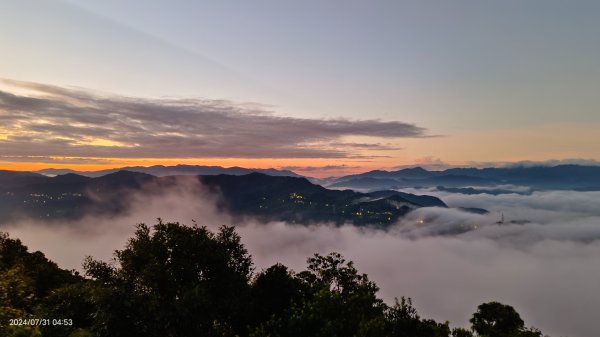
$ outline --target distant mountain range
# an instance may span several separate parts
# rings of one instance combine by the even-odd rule
[[[496,168],[454,168],[441,171],[429,171],[420,167],[403,169],[395,171],[387,171],[377,170],[355,175],[351,175],[328,180],[324,185],[330,188],[346,188],[360,190],[396,189],[411,187],[430,187],[453,188],[483,187],[488,190],[492,186],[509,185],[525,186],[532,189],[545,190],[600,190],[600,166],[564,165],[549,167],[518,167]],[[458,193],[466,192],[470,194],[478,193],[476,189],[462,191],[454,190]],[[496,193],[504,193],[508,191],[500,189]]]
[[[166,188],[175,186],[179,180],[176,176],[189,175],[220,195],[218,207],[240,220],[249,215],[264,221],[283,221],[302,224],[327,222],[336,224],[351,223],[358,225],[387,226],[415,208],[435,206],[447,207],[443,201],[433,196],[409,194],[396,190],[409,187],[434,187],[439,191],[468,194],[496,194],[515,193],[528,194],[535,190],[569,189],[583,191],[600,190],[600,167],[593,166],[563,165],[553,167],[475,168],[458,168],[441,171],[429,171],[419,167],[394,171],[374,171],[326,180],[321,180],[319,185],[290,171],[270,169],[262,170],[200,166],[167,166],[139,167],[133,169],[147,172],[120,171],[106,170],[83,174],[54,170],[45,170],[38,172],[0,171],[0,224],[6,224],[22,216],[51,220],[78,219],[88,215],[117,215],[127,211],[130,206],[129,201],[132,192],[141,191],[150,195],[159,195]],[[475,213],[485,213],[485,209],[462,209]],[[150,191],[143,188],[150,185],[155,186]],[[507,185],[522,186],[516,189]]]
[[[441,171],[430,171],[420,167],[402,169],[394,171],[376,170],[363,173],[325,179],[319,179],[307,177],[310,181],[331,189],[351,189],[359,191],[370,191],[419,187],[437,187],[448,192],[473,194],[482,193],[503,194],[512,191],[495,187],[503,185],[511,185],[522,186],[538,190],[600,190],[600,166],[566,165],[552,166],[489,168],[454,168]],[[246,175],[254,172],[272,176],[303,177],[289,170],[267,169],[259,169],[236,167],[225,168],[217,166],[180,165],[171,166],[156,165],[148,167],[137,166],[95,171],[78,171],[66,169],[46,169],[34,172],[46,176],[55,176],[70,173],[88,177],[100,177],[120,171],[138,172],[160,177],[178,175]]]
[[[383,191],[371,193],[361,193],[348,190],[331,190],[312,183],[305,178],[284,176],[272,176],[259,173],[252,173],[244,175],[201,175],[193,177],[211,190],[220,195],[218,207],[239,219],[250,216],[266,221],[283,221],[301,224],[324,222],[343,224],[385,226],[394,222],[412,209],[431,206],[447,207],[445,203],[436,197],[417,195],[394,191]],[[146,196],[159,195],[182,181],[176,176],[159,177],[141,172],[120,171],[99,177],[88,177],[72,173],[50,177],[35,173],[0,171],[0,223],[8,223],[24,215],[31,218],[51,220],[79,219],[87,215],[117,215],[128,211],[131,192],[142,191]]]
[[[301,177],[297,174],[288,170],[279,170],[271,168],[265,169],[234,167],[226,168],[219,166],[182,165],[170,166],[157,165],[148,167],[137,166],[95,171],[79,171],[67,169],[45,169],[33,172],[44,175],[51,176],[63,175],[68,173],[72,173],[88,177],[99,177],[120,171],[125,171],[145,173],[159,177],[165,176],[182,175],[216,175],[220,174],[235,175],[243,175],[255,172],[273,176],[282,176]]]

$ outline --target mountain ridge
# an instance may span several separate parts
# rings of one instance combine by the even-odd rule
[[[129,166],[118,168],[93,171],[80,171],[69,169],[56,169],[52,168],[35,171],[32,173],[36,173],[49,176],[64,175],[62,174],[72,173],[90,177],[99,177],[104,175],[121,171],[127,171],[144,173],[156,176],[189,175],[214,175],[219,174],[242,175],[256,172],[276,176],[301,176],[289,170],[280,170],[272,168],[263,169],[255,168],[245,168],[236,166],[232,167],[193,165],[187,165],[179,164],[171,166],[159,165],[147,166]]]
[[[543,190],[600,190],[600,166],[591,166],[571,164],[552,166],[530,166],[475,168],[452,168],[440,171],[429,171],[421,167],[403,169],[395,171],[375,170],[359,174],[340,177],[330,180],[325,186],[336,188],[368,189],[372,190],[382,188],[433,187],[438,186],[456,188],[479,186],[518,185]],[[370,183],[365,179],[370,179]]]
[[[418,195],[388,190],[387,195],[363,193],[349,190],[332,190],[313,183],[303,177],[271,176],[260,173],[252,173],[245,175],[204,175],[192,176],[183,181],[176,176],[157,177],[149,174],[121,170],[117,172],[94,178],[81,176],[71,173],[54,177],[24,175],[21,179],[13,179],[13,185],[0,185],[0,223],[16,219],[21,213],[33,218],[48,220],[66,220],[79,219],[86,215],[105,215],[112,216],[121,214],[129,209],[128,199],[132,192],[142,192],[146,197],[159,196],[170,187],[200,183],[210,191],[219,195],[217,206],[239,222],[249,215],[264,222],[275,221],[303,224],[323,223],[388,226],[413,209],[424,207],[447,207],[443,201],[435,197]]]

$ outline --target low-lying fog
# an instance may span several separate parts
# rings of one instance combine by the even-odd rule
[[[304,270],[306,258],[314,253],[340,252],[381,287],[380,296],[391,303],[394,297],[410,296],[422,316],[442,321],[449,320],[453,326],[469,327],[468,320],[479,304],[493,299],[514,306],[526,322],[553,336],[587,337],[597,335],[597,318],[600,305],[600,192],[535,192],[530,195],[511,194],[493,195],[466,195],[417,190],[412,192],[440,196],[450,207],[479,207],[492,211],[487,215],[476,215],[453,209],[427,208],[417,210],[386,232],[346,226],[338,227],[326,225],[307,227],[282,223],[260,224],[251,219],[236,224],[244,242],[253,256],[257,271],[280,261],[298,271]],[[165,192],[161,198],[144,198],[144,192],[131,195],[131,212],[118,218],[87,218],[80,221],[58,225],[33,222],[22,222],[3,229],[35,250],[40,250],[62,267],[79,269],[86,254],[105,260],[111,259],[113,250],[122,248],[133,232],[135,223],[154,223],[156,218],[191,224],[193,219],[199,224],[215,228],[222,224],[233,224],[230,217],[217,211],[214,205],[216,196],[208,195],[190,180],[183,179],[179,187]],[[496,224],[502,212],[506,218],[503,225]]]

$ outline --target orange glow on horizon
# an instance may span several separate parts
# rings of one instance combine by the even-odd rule
[[[93,171],[118,168],[130,166],[142,166],[147,167],[156,165],[173,166],[180,164],[185,165],[196,165],[211,166],[256,168],[265,169],[269,168],[282,169],[288,169],[302,175],[322,178],[326,177],[359,173],[375,169],[381,169],[383,164],[389,168],[393,167],[397,161],[385,163],[381,161],[351,160],[340,158],[331,159],[327,158],[84,158],[85,163],[77,163],[82,158],[74,158],[56,157],[44,162],[44,158],[29,158],[31,161],[0,161],[0,170],[25,171],[36,171],[49,168],[60,169],[71,169],[81,171]]]

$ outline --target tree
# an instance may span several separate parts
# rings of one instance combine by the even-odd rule
[[[55,290],[48,296],[44,300],[37,311],[39,317],[62,318],[68,319],[74,324],[70,325],[57,325],[53,324],[42,327],[43,337],[58,337],[67,336],[71,337],[78,336],[86,336],[91,335],[89,328],[94,324],[95,318],[92,314],[95,310],[95,305],[94,300],[96,297],[96,288],[92,282],[88,280],[84,280],[74,284],[69,284]]]
[[[539,329],[532,327],[530,328],[529,328],[522,330],[518,336],[519,337],[543,337],[543,334]]]
[[[447,323],[438,323],[433,320],[422,320],[419,316],[415,307],[413,307],[411,299],[402,297],[399,302],[396,298],[395,305],[386,311],[386,336],[401,337],[446,337],[450,335],[450,329]]]
[[[452,331],[452,337],[473,337],[473,333],[469,330],[461,328],[454,328]]]
[[[292,303],[301,301],[301,297],[303,293],[301,281],[294,276],[296,275],[285,266],[278,263],[259,273],[254,280],[251,286],[251,309],[250,313],[252,325],[256,326],[270,319],[273,315],[277,315],[291,308]]]
[[[470,320],[472,324],[472,329],[480,335],[488,337],[511,337],[518,336],[520,332],[524,330],[524,322],[513,307],[496,302],[490,302],[479,305],[477,311]]]
[[[174,223],[164,223],[159,219],[159,223],[151,228],[143,224],[139,225],[134,236],[123,250],[116,252],[116,266],[88,258],[84,266],[88,276],[96,281],[94,323],[92,329],[96,336],[191,336],[195,335],[212,336],[234,335],[234,331],[243,332],[247,325],[246,309],[243,304],[248,303],[249,285],[252,269],[251,259],[233,228],[224,226],[215,234],[203,227],[190,227]]]
[[[10,319],[22,319],[29,318],[32,305],[34,304],[34,288],[32,280],[25,274],[24,269],[22,265],[16,265],[4,272],[0,272],[0,335],[10,337],[34,337],[41,336],[38,327],[27,326],[11,325],[7,324]]]
[[[82,279],[77,274],[61,269],[54,263],[50,261],[40,252],[29,252],[27,247],[22,244],[20,240],[11,238],[5,233],[0,233],[0,336],[21,337],[29,337],[40,336],[43,331],[45,336],[53,337],[51,335],[46,335],[43,327],[27,325],[8,325],[9,319],[21,319],[45,317],[52,317],[45,315],[46,300],[55,290],[67,285],[74,284]]]
[[[410,298],[402,298],[389,307],[377,296],[378,286],[337,253],[322,255],[316,254],[307,260],[307,270],[297,273],[279,263],[253,276],[252,260],[233,227],[222,226],[214,233],[203,227],[182,225],[178,223],[164,223],[160,220],[152,227],[141,224],[123,249],[115,252],[115,259],[110,262],[98,261],[88,257],[83,265],[88,279],[61,269],[39,252],[30,253],[19,241],[0,233],[0,336],[15,337],[118,337],[239,336],[302,337],[306,336],[325,337],[474,337],[471,331],[459,328],[450,330],[448,322],[441,323],[420,317]],[[542,337],[542,333],[534,328],[526,328],[519,314],[510,306],[495,302],[481,304],[471,319],[472,329],[480,337]],[[3,326],[9,318],[58,317],[73,319],[74,326]]]
[[[75,283],[81,279],[77,273],[60,269],[55,263],[47,259],[44,254],[38,251],[34,252],[29,252],[27,247],[23,245],[21,241],[17,239],[12,239],[5,233],[0,233],[0,270],[6,270],[18,265],[22,266],[24,274],[31,279],[35,297],[39,299],[43,298],[48,295],[51,291],[64,285]]]
[[[297,278],[301,283],[300,289],[304,292],[300,301],[294,302],[289,309],[264,324],[253,332],[255,336],[342,336],[370,335],[370,331],[379,325],[374,323],[382,318],[385,306],[381,300],[376,297],[378,287],[368,279],[367,274],[359,274],[352,262],[346,262],[340,254],[332,253],[326,256],[316,254],[308,260],[308,269],[298,274]]]

